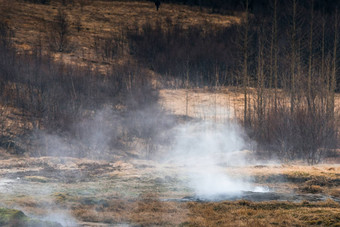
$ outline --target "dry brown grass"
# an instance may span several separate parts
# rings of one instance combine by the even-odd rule
[[[215,93],[210,90],[206,89],[192,89],[188,90],[184,89],[178,89],[174,90],[168,89],[164,89],[160,91],[161,103],[164,107],[172,113],[176,115],[188,115],[189,117],[196,118],[208,119],[212,120],[216,117],[218,121],[224,121],[235,116],[240,116],[242,111],[243,99],[242,92],[240,89],[226,88]],[[188,104],[188,110],[186,107]]]
[[[331,195],[337,198],[340,198],[340,188],[335,188],[331,190],[330,191],[330,195]]]
[[[16,172],[36,174],[44,176],[43,169],[47,166],[53,167],[56,173],[57,169],[73,172],[80,168],[82,172],[93,171],[85,181],[65,183],[54,192],[55,183],[48,180],[43,182],[37,181],[29,181],[23,177],[25,188],[29,188],[33,185],[39,185],[44,188],[50,186],[51,193],[41,196],[24,194],[21,196],[0,192],[0,203],[10,207],[20,207],[26,214],[46,216],[51,210],[63,212],[68,211],[77,219],[86,226],[91,226],[94,222],[112,224],[127,223],[133,225],[158,226],[307,226],[316,224],[326,226],[339,224],[340,204],[329,199],[322,202],[290,202],[278,201],[256,202],[241,200],[233,202],[229,201],[219,202],[184,202],[170,201],[166,199],[180,198],[191,194],[178,182],[174,181],[163,183],[157,179],[176,178],[182,169],[172,166],[144,160],[136,160],[129,162],[118,161],[109,165],[107,161],[92,161],[87,159],[65,158],[45,158],[36,158],[1,160],[0,165],[0,176]],[[340,166],[335,164],[326,165],[306,166],[298,163],[293,165],[263,165],[243,167],[225,167],[225,171],[231,176],[236,177],[248,176],[261,186],[269,186],[279,193],[291,193],[304,194],[312,192],[303,190],[302,186],[323,190],[312,193],[326,196],[330,195],[339,198],[338,182],[340,178]],[[94,169],[104,169],[98,172],[92,170]],[[54,177],[45,175],[48,178]],[[68,176],[67,171],[64,176]]]
[[[339,222],[340,205],[334,202],[312,203],[304,202],[300,203],[278,202],[267,202],[255,203],[246,201],[228,202],[212,202],[208,203],[190,202],[185,202],[181,203],[175,202],[163,202],[157,201],[157,197],[149,200],[124,201],[116,200],[110,201],[106,207],[100,206],[80,206],[73,209],[72,213],[83,221],[92,221],[116,223],[129,223],[133,225],[160,226],[239,226],[307,226],[315,224],[327,226],[332,225],[336,226]]]
[[[233,23],[239,23],[240,17],[206,13],[194,7],[172,4],[163,3],[159,12],[155,11],[154,2],[115,1],[89,1],[82,9],[76,0],[74,5],[63,6],[53,1],[50,5],[34,4],[21,1],[14,1],[0,0],[3,15],[9,23],[15,34],[14,41],[19,50],[24,51],[29,51],[33,48],[42,45],[45,54],[48,49],[48,38],[51,28],[51,23],[57,14],[59,8],[64,9],[71,27],[70,32],[70,47],[68,53],[54,53],[55,60],[61,60],[69,63],[82,65],[85,63],[101,68],[106,68],[113,63],[117,64],[128,59],[121,57],[113,61],[104,60],[97,56],[94,50],[95,37],[104,37],[113,36],[124,41],[126,29],[140,28],[144,23],[155,23],[159,20],[166,28],[166,24],[170,21],[180,24],[186,27],[199,24],[205,26],[228,26]],[[77,24],[80,19],[81,29],[78,33]]]
[[[228,87],[219,87],[217,90],[205,88],[199,89],[164,89],[160,90],[160,95],[161,99],[160,102],[167,110],[176,115],[187,115],[193,118],[198,118],[212,120],[217,120],[217,122],[224,122],[229,119],[235,117],[242,120],[244,109],[244,97],[243,88],[230,86]],[[279,89],[278,94],[280,105],[289,106],[289,96]],[[251,103],[256,103],[256,88],[248,88],[248,98]],[[274,96],[274,91],[269,89],[265,90],[267,100]],[[335,103],[336,110],[340,108],[340,94],[336,94]]]
[[[10,136],[14,134],[19,134],[19,135],[23,133],[25,129],[29,128],[33,128],[29,121],[27,121],[27,116],[26,116],[21,112],[17,109],[12,107],[6,106],[1,106],[0,104],[0,120],[2,123],[0,127],[2,126],[1,131],[3,134],[3,136]]]

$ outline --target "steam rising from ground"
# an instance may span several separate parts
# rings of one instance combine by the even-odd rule
[[[57,156],[63,156],[86,157],[95,159],[106,153],[112,151],[112,146],[121,132],[121,126],[123,123],[121,118],[109,108],[105,108],[101,110],[91,113],[91,117],[86,118],[80,122],[76,122],[72,127],[71,136],[62,136],[57,133],[47,133],[43,131],[38,131],[36,135],[40,140],[40,155]]]
[[[249,151],[245,150],[247,148],[246,143],[247,139],[241,128],[236,123],[232,122],[225,124],[219,124],[211,122],[190,122],[176,127],[173,133],[175,134],[174,139],[173,151],[167,160],[175,164],[183,171],[183,175],[188,181],[189,186],[194,190],[197,196],[206,198],[210,198],[217,195],[225,195],[236,196],[242,193],[242,191],[256,191],[258,192],[265,191],[263,188],[253,187],[248,179],[238,177],[229,175],[225,170],[227,166],[241,166],[247,164],[247,158],[249,158]]]
[[[41,155],[63,156],[67,155],[94,158],[99,157],[103,158],[105,154],[114,154],[116,145],[123,136],[125,131],[130,133],[130,137],[148,141],[161,147],[168,147],[170,151],[166,157],[167,162],[171,163],[171,167],[176,168],[176,173],[186,180],[187,186],[193,190],[197,197],[213,200],[215,196],[224,195],[235,197],[241,195],[243,191],[266,191],[262,188],[257,188],[252,185],[249,178],[229,175],[226,166],[245,166],[249,157],[248,144],[249,139],[238,124],[232,121],[225,123],[215,123],[211,121],[187,121],[183,123],[176,123],[171,116],[165,114],[155,109],[143,110],[132,113],[125,119],[110,109],[105,109],[92,113],[90,117],[71,126],[75,135],[69,138],[55,134],[39,132],[38,136],[41,140]],[[52,213],[45,219],[55,221],[67,226],[76,223],[68,213]],[[161,150],[158,146],[152,155],[160,154]],[[47,184],[47,194],[53,193]],[[141,155],[142,149],[137,149]],[[38,191],[42,191],[41,187]]]
[[[73,141],[74,146],[70,146],[69,141],[63,141],[61,137],[48,135],[43,136],[46,143],[45,149],[48,154],[60,154],[73,152],[77,149],[82,149],[81,145],[85,145],[88,154],[92,155],[108,153],[112,144],[112,140],[115,140],[119,135],[118,129],[123,125],[126,127],[134,127],[138,124],[141,129],[140,134],[145,136],[146,132],[151,137],[155,131],[163,135],[159,138],[152,141],[161,144],[164,138],[170,139],[170,151],[166,158],[167,161],[175,164],[183,178],[187,179],[188,186],[193,189],[198,196],[208,198],[216,195],[223,194],[233,196],[239,195],[244,191],[255,191],[259,192],[267,190],[261,188],[252,186],[249,178],[229,175],[226,171],[226,166],[245,166],[251,157],[251,152],[247,150],[249,147],[249,140],[241,127],[235,122],[230,120],[225,123],[216,123],[212,121],[191,121],[179,124],[170,130],[158,122],[172,122],[173,124],[167,123],[164,125],[176,125],[165,116],[159,120],[155,120],[156,118],[153,113],[140,111],[130,118],[139,122],[124,121],[116,115],[111,110],[105,109],[97,112],[91,120],[83,122],[76,127],[80,129],[79,141]]]

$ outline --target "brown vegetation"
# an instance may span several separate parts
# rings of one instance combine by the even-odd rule
[[[247,201],[230,202],[208,203],[189,202],[185,203],[165,202],[154,202],[150,199],[126,202],[128,201],[124,201],[114,200],[105,206],[95,206],[83,205],[75,208],[74,214],[84,221],[97,220],[95,221],[110,223],[115,222],[136,225],[171,226],[175,225],[182,226],[285,226],[290,226],[297,225],[301,226],[320,225],[330,226],[339,224],[339,208],[338,204],[331,202],[313,203],[303,202],[299,203],[279,202],[269,202],[255,203]]]
[[[172,180],[181,170],[171,165],[166,166],[150,161],[137,160],[126,163],[119,161],[115,163],[85,159],[67,158],[45,158],[37,158],[13,159],[0,161],[0,175],[8,177],[20,177],[19,185],[25,185],[21,192],[18,186],[15,191],[23,196],[17,196],[3,190],[0,193],[0,202],[7,206],[19,206],[28,215],[48,216],[49,213],[54,214],[62,213],[67,210],[82,224],[86,226],[123,224],[138,225],[171,226],[175,225],[186,226],[247,226],[251,225],[260,226],[290,226],[294,225],[305,226],[315,225],[332,226],[339,224],[340,204],[330,199],[323,201],[278,201],[254,202],[246,200],[213,202],[168,201],[172,199],[180,199],[191,193],[179,182]],[[333,196],[332,199],[340,198],[337,192],[340,181],[339,165],[323,165],[309,166],[301,165],[269,165],[225,168],[233,176],[246,175],[253,178],[257,185],[267,185],[279,193],[295,193],[305,198],[314,198],[305,196],[315,192],[315,198]],[[48,189],[48,193],[41,191],[30,192],[38,187]],[[302,185],[311,185],[312,191],[303,189]],[[71,174],[79,176],[73,179]],[[81,173],[87,176],[81,178]],[[22,177],[26,174],[31,177]]]
[[[338,117],[335,94],[338,86],[338,68],[337,64],[339,20],[335,10],[322,11],[321,5],[314,6],[303,1],[284,3],[274,1],[266,7],[266,13],[255,12],[253,3],[248,3],[235,7],[240,17],[212,13],[199,8],[172,4],[162,4],[162,9],[156,13],[152,2],[80,1],[20,1],[2,2],[1,26],[2,60],[1,85],[2,105],[17,108],[26,113],[33,129],[66,130],[72,122],[81,121],[85,112],[109,105],[120,115],[123,108],[128,116],[131,107],[136,113],[138,108],[147,109],[145,104],[156,106],[157,94],[156,87],[196,89],[206,86],[214,92],[223,90],[228,86],[242,87],[243,105],[231,105],[235,112],[242,112],[242,116],[237,114],[251,139],[257,142],[259,151],[269,156],[278,156],[286,160],[303,159],[312,164],[318,163],[322,158],[338,148]],[[151,129],[128,128],[129,140],[136,135],[152,147],[152,136],[142,134]],[[190,97],[186,91],[186,101]],[[189,113],[187,103],[185,113]],[[215,113],[215,121],[219,118]]]

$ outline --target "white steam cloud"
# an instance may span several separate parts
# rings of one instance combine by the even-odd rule
[[[82,121],[74,123],[74,125],[71,125],[72,131],[72,135],[69,136],[65,135],[58,135],[58,133],[47,133],[43,131],[37,131],[35,135],[40,139],[39,155],[58,156],[89,157],[88,158],[96,159],[113,151],[112,147],[114,143],[120,135],[122,131],[122,125],[123,123],[121,118],[109,108],[103,108],[105,109],[88,114],[89,116]]]
[[[249,180],[229,175],[226,171],[226,166],[241,166],[247,164],[247,160],[250,152],[246,150],[246,137],[241,128],[236,123],[232,122],[224,124],[219,124],[211,122],[189,122],[175,128],[174,133],[174,143],[172,149],[171,156],[166,159],[176,165],[183,173],[185,178],[188,179],[188,186],[193,189],[197,196],[208,199],[219,195],[238,196],[244,191],[253,191],[262,192],[263,188],[253,187]]]

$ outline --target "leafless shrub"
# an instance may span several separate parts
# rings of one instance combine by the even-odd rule
[[[137,138],[147,142],[151,146],[159,128],[153,127],[161,122],[163,113],[157,105],[158,93],[153,87],[148,73],[135,65],[124,65],[120,67],[116,67],[104,74],[98,72],[85,67],[81,67],[56,63],[47,56],[37,55],[18,55],[13,47],[5,47],[0,45],[1,50],[0,57],[0,63],[2,67],[0,73],[0,80],[3,88],[0,98],[1,104],[19,109],[32,126],[32,131],[28,131],[27,138],[32,141],[26,141],[26,146],[30,147],[32,143],[36,146],[43,146],[47,144],[33,142],[48,137],[34,136],[36,132],[47,134],[57,134],[64,145],[69,142],[69,148],[65,147],[63,155],[84,156],[91,147],[80,149],[87,146],[85,142],[90,132],[86,133],[86,129],[90,130],[93,126],[80,129],[75,125],[80,125],[84,122],[95,121],[96,112],[109,107],[113,116],[117,116],[117,118],[104,117],[104,121],[96,124],[104,126],[97,131],[116,133],[107,133],[100,138],[104,141],[102,145],[96,144],[95,148],[118,148],[127,145],[122,141]],[[45,155],[49,148],[41,149],[35,146],[36,155]],[[79,149],[70,149],[73,145]],[[26,150],[20,150],[21,145],[17,150],[21,152]],[[110,120],[118,122],[110,124]]]
[[[57,15],[54,18],[54,20],[50,26],[50,43],[52,50],[60,52],[63,52],[67,50],[69,42],[69,23],[68,21],[66,12],[60,8],[59,7]]]
[[[78,2],[80,6],[81,11],[82,11],[84,10],[82,9],[92,1],[86,0],[78,0]]]
[[[196,86],[211,85],[215,85],[216,77],[219,77],[219,84],[235,84],[234,78],[227,77],[225,72],[234,70],[236,65],[235,58],[231,58],[231,53],[235,51],[235,46],[230,45],[231,41],[235,36],[235,27],[231,26],[224,29],[215,27],[210,29],[204,30],[202,26],[196,25],[185,28],[178,24],[174,24],[170,21],[166,22],[168,27],[165,27],[160,20],[156,24],[146,23],[142,28],[128,31],[128,40],[131,52],[141,63],[163,75],[165,79],[179,79],[180,83],[178,86],[185,86],[188,77],[191,82]]]
[[[300,159],[304,159],[310,164],[315,164],[320,162],[328,150],[332,150],[338,146],[338,131],[337,124],[326,113],[318,111],[314,113],[308,112],[307,108],[298,108],[292,113],[288,107],[281,106],[275,112],[274,108],[268,110],[260,129],[256,127],[259,119],[255,117],[251,120],[251,126],[253,133],[254,139],[258,142],[259,150],[267,150],[274,153],[275,156],[288,160]],[[257,133],[262,130],[265,133]]]
[[[51,0],[24,0],[25,2],[29,2],[37,4],[50,4]]]
[[[8,25],[8,23],[6,21],[2,20],[0,20],[0,44],[2,48],[7,48],[11,47],[12,43],[12,38],[14,34],[13,32]]]
[[[60,0],[60,1],[63,6],[67,6],[69,4],[74,4],[74,0]]]
[[[75,26],[77,30],[78,34],[82,29],[82,25],[81,18],[80,16],[76,16],[75,22]]]
[[[101,56],[103,60],[114,59],[118,54],[120,49],[120,45],[119,40],[114,37],[114,35],[110,35],[109,37],[95,37],[95,42],[94,47],[95,45],[95,50],[98,56]]]

